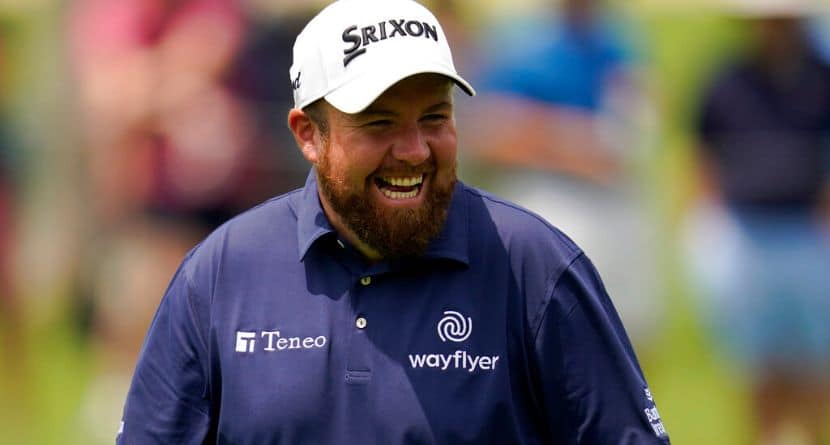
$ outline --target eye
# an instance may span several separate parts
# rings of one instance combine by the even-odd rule
[[[376,120],[370,121],[364,124],[364,127],[373,128],[383,128],[387,127],[392,124],[392,121],[387,119],[378,119],[380,120]]]
[[[447,115],[438,113],[432,113],[434,114],[430,114],[423,116],[422,121],[433,123],[438,123],[446,121],[449,117]]]

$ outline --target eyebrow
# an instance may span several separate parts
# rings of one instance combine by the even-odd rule
[[[373,108],[372,106],[357,114],[357,119],[365,119],[371,117],[393,117],[397,115],[397,113],[393,111],[380,108]],[[452,106],[451,101],[442,101],[432,105],[423,110],[423,113],[431,113]]]
[[[424,112],[427,113],[438,111],[445,108],[451,108],[452,106],[452,102],[450,101],[442,101],[427,108]]]

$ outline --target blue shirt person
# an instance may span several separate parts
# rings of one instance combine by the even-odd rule
[[[568,0],[562,2],[556,18],[544,13],[520,20],[512,20],[501,26],[495,37],[485,39],[485,46],[494,56],[480,80],[485,90],[516,95],[528,99],[593,114],[601,112],[610,90],[616,82],[627,82],[637,58],[631,39],[622,23],[602,11],[599,2],[592,0]]]
[[[623,327],[594,267],[574,243],[538,216],[456,180],[456,137],[452,95],[454,84],[472,96],[474,89],[455,72],[443,32],[431,13],[411,0],[340,0],[319,13],[296,39],[291,77],[296,101],[287,121],[305,158],[313,165],[304,188],[266,202],[226,223],[187,255],[162,300],[143,347],[127,399],[117,444],[357,444],[559,443],[608,444],[667,444],[667,434]]]

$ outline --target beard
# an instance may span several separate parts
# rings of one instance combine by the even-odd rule
[[[436,168],[434,178],[422,205],[417,208],[387,208],[371,199],[369,187],[373,184],[366,185],[360,190],[350,190],[350,187],[334,175],[328,157],[324,153],[317,167],[320,190],[346,227],[356,235],[358,239],[376,251],[385,259],[419,256],[425,252],[432,240],[436,238],[441,231],[446,220],[456,181],[456,167],[454,163],[448,171],[440,175]]]

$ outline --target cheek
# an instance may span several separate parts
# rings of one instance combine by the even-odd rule
[[[355,187],[364,183],[367,177],[376,169],[378,162],[372,150],[365,150],[366,145],[355,141],[339,141],[341,143],[331,144],[327,159],[330,170],[343,181],[351,184]]]
[[[438,132],[431,137],[429,143],[436,161],[439,166],[443,166],[455,163],[457,152],[457,138],[456,133],[454,129]]]

